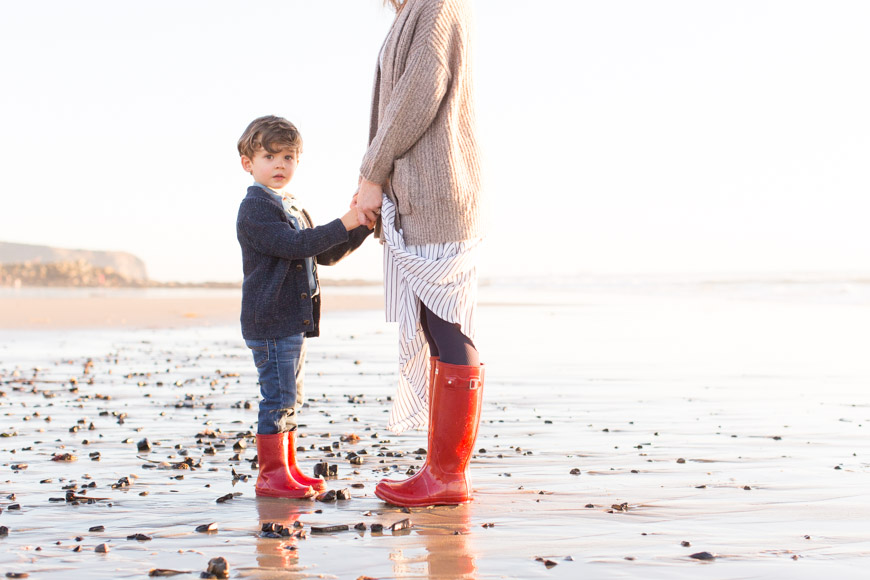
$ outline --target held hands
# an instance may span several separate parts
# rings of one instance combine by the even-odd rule
[[[350,207],[355,207],[358,214],[358,220],[360,225],[364,225],[372,229],[377,221],[382,203],[383,193],[382,185],[370,181],[360,176],[359,188]]]
[[[349,210],[341,219],[342,223],[348,231],[352,230],[362,225],[359,221],[358,216],[358,190],[354,195],[350,204]],[[369,229],[373,229],[370,226]]]
[[[352,202],[351,207],[341,218],[342,223],[348,232],[355,229],[361,225],[358,220],[358,214],[357,210],[354,206],[356,202]]]

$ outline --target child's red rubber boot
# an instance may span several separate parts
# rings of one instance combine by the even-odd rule
[[[298,483],[290,474],[287,461],[288,435],[286,432],[275,434],[256,434],[259,468],[259,472],[255,490],[257,496],[290,498],[299,499],[309,498],[315,495],[315,491],[312,487]]]
[[[296,435],[296,430],[288,432],[288,439],[287,462],[289,472],[292,477],[298,484],[311,486],[315,490],[319,492],[325,491],[327,486],[325,481],[320,478],[315,478],[307,476],[303,473],[297,463],[296,456],[296,447],[295,443]]]

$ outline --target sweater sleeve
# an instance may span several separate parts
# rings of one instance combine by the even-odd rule
[[[364,226],[360,226],[349,232],[348,241],[344,243],[334,246],[325,252],[318,254],[316,258],[317,263],[321,265],[334,265],[353,252],[360,247],[372,230]]]
[[[301,230],[297,230],[281,218],[280,210],[267,200],[247,199],[242,202],[238,222],[238,235],[241,242],[247,243],[256,251],[263,254],[290,260],[309,258],[324,252],[330,248],[348,240],[348,233],[340,219],[336,219],[324,225]]]
[[[384,183],[393,171],[394,161],[402,156],[419,140],[436,116],[450,81],[450,73],[428,40],[423,38],[410,54],[403,73],[395,86],[383,117],[364,157],[360,172],[363,177],[375,183]]]

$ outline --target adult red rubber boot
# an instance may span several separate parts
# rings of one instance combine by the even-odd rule
[[[274,434],[256,434],[259,468],[259,472],[255,490],[256,496],[292,498],[300,499],[312,497],[315,493],[312,487],[298,483],[290,474],[287,461],[288,447],[288,433]]]
[[[424,465],[418,473],[404,481],[381,481],[376,487],[374,495],[387,502],[401,507],[459,504],[471,501],[471,487],[468,468],[479,426],[483,388],[484,366],[465,366],[448,364],[438,361],[436,365],[435,380],[432,388],[429,415],[428,452]]]
[[[439,356],[431,356],[429,359],[429,367],[427,389],[428,402],[430,405],[430,412],[431,414],[432,391],[435,377],[436,365],[439,360]],[[391,483],[395,483],[405,480],[396,480],[388,478],[384,478],[380,482]]]
[[[324,479],[310,477],[303,474],[297,463],[296,456],[296,447],[295,442],[296,436],[296,431],[289,431],[288,436],[287,463],[289,472],[292,477],[298,484],[311,486],[315,491],[325,491],[327,486]]]
[[[428,387],[427,385],[429,401],[431,405],[432,394],[432,390],[434,383],[437,362],[439,361],[439,356],[431,356],[429,360]]]

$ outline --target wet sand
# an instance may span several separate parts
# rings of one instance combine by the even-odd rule
[[[0,539],[0,572],[29,573],[31,578],[60,578],[87,568],[89,578],[142,578],[152,569],[173,569],[197,578],[212,557],[226,557],[233,578],[814,578],[863,578],[870,549],[870,402],[866,348],[870,341],[870,305],[588,294],[554,305],[502,305],[513,300],[484,299],[478,344],[488,364],[483,421],[472,466],[476,501],[465,506],[399,510],[374,498],[373,487],[382,476],[399,477],[422,462],[425,435],[416,431],[397,436],[385,431],[386,413],[395,383],[395,332],[378,311],[334,311],[324,319],[322,338],[310,341],[300,457],[307,473],[321,460],[339,466],[329,489],[349,489],[353,499],[328,503],[254,498],[255,372],[234,325],[192,326],[173,329],[1,330],[0,389],[2,396],[0,523],[9,533]],[[272,522],[302,531],[303,537],[268,538],[261,535],[262,524]],[[315,535],[313,527],[348,525],[349,530]],[[520,323],[535,329],[530,340],[515,335]],[[408,517],[411,529],[392,533],[389,526]],[[365,458],[358,467],[345,458],[351,450]],[[213,522],[218,531],[200,534],[195,527]],[[141,452],[136,444],[147,437],[153,448]],[[75,461],[51,461],[68,452]],[[713,560],[691,558],[706,551]]]
[[[172,328],[209,325],[230,325],[238,322],[240,309],[240,291],[197,291],[171,290],[167,291],[92,292],[76,291],[74,296],[50,293],[42,296],[25,293],[19,296],[12,293],[0,297],[0,328],[11,329],[137,328]],[[330,311],[383,308],[383,296],[372,293],[352,295],[326,291],[322,308]]]

